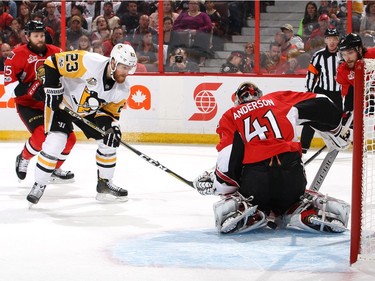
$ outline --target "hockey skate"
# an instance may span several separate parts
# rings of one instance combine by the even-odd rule
[[[74,177],[74,173],[70,171],[65,171],[61,169],[55,169],[51,175],[49,182],[51,184],[61,184],[72,183],[75,181]]]
[[[26,178],[28,165],[30,161],[31,160],[27,160],[22,157],[22,153],[16,157],[16,159],[15,168],[17,176],[19,180],[20,181],[25,179]]]
[[[113,184],[111,180],[105,179],[99,177],[98,179],[97,188],[97,193],[96,200],[106,202],[124,202],[128,200],[127,194],[128,196],[128,194],[127,190],[121,188]]]
[[[36,205],[42,196],[46,187],[44,184],[44,186],[37,183],[34,183],[34,184],[30,192],[27,196],[27,200],[31,203]]]

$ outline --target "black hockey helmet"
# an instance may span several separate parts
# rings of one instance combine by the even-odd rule
[[[46,30],[44,25],[43,22],[34,20],[32,20],[28,22],[27,23],[25,26],[25,32],[29,37],[32,32],[45,32]]]
[[[250,82],[243,82],[238,88],[235,93],[236,97],[236,103],[239,104],[254,101],[258,99],[263,95],[261,90],[254,84]]]
[[[335,36],[339,37],[340,35],[336,28],[327,28],[324,34],[325,37],[334,36]]]
[[[362,41],[360,36],[358,34],[354,33],[349,33],[351,34],[348,34],[342,38],[338,46],[339,50],[339,51],[343,51],[353,49],[357,49],[358,52],[358,47],[363,47]]]

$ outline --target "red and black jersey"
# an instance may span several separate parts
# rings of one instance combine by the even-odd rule
[[[217,131],[220,137],[220,143],[216,146],[219,153],[224,149],[230,147],[233,143],[237,132],[240,136],[244,146],[243,164],[256,163],[285,152],[301,152],[301,148],[296,131],[296,126],[300,124],[305,124],[309,122],[315,122],[328,125],[332,122],[330,129],[332,129],[339,125],[341,111],[334,116],[333,121],[323,121],[324,118],[330,119],[330,113],[322,112],[323,108],[319,108],[314,100],[318,97],[331,103],[327,98],[318,94],[307,92],[280,91],[268,94],[257,100],[234,107],[225,112],[220,121]],[[317,113],[311,113],[313,105]],[[327,117],[319,117],[318,115],[324,115]],[[304,106],[299,106],[303,102]],[[309,100],[312,100],[309,105]]]
[[[344,97],[349,93],[351,87],[354,87],[354,82],[355,74],[354,69],[350,69],[347,64],[347,63],[344,62],[339,65],[337,72],[336,80],[341,86],[342,87],[341,92]],[[366,58],[375,58],[375,48],[368,48],[363,57]]]
[[[335,129],[340,125],[342,113],[340,109],[325,95],[308,92],[279,91],[268,94],[257,100],[234,107],[225,112],[219,122],[217,132],[220,137],[220,141],[217,146],[218,154],[216,173],[217,177],[220,178],[220,183],[226,183],[226,186],[238,187],[239,184],[243,166],[248,164],[259,163],[272,158],[286,152],[298,152],[301,156],[301,147],[296,130],[296,125],[308,125],[320,131],[327,131]]]
[[[5,90],[13,93],[15,89],[20,83],[27,84],[36,80],[43,82],[45,74],[44,67],[44,62],[46,58],[56,53],[62,52],[60,48],[53,45],[46,44],[46,52],[43,54],[37,54],[30,50],[29,45],[22,45],[14,49],[4,63],[4,80]],[[43,109],[45,103],[36,101],[25,93],[17,93],[15,99],[16,103],[27,107]]]

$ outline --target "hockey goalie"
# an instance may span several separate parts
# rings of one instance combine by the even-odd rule
[[[220,120],[217,132],[221,140],[217,146],[218,157],[215,169],[205,172],[194,180],[194,186],[201,195],[219,195],[222,199],[214,204],[215,223],[218,231],[223,234],[248,232],[262,227],[287,227],[307,231],[340,233],[346,230],[349,216],[349,205],[343,201],[305,189],[307,183],[301,156],[301,147],[296,134],[296,125],[309,125],[321,134],[329,150],[344,150],[349,146],[351,132],[342,126],[342,111],[326,96],[308,92],[278,91],[263,96],[261,91],[254,83],[246,82],[241,84],[235,93],[236,102],[234,107],[225,112]]]

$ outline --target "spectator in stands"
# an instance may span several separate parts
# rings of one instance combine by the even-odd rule
[[[318,21],[319,16],[317,8],[317,6],[314,1],[310,1],[306,4],[305,9],[304,16],[300,22],[299,28],[297,34],[301,37],[304,42],[306,42],[313,30],[319,26]]]
[[[243,73],[241,70],[242,65],[245,57],[244,53],[239,51],[233,51],[226,60],[227,61],[223,64],[222,65],[220,71],[222,73],[235,73],[239,74]]]
[[[114,27],[117,27],[121,25],[120,23],[120,19],[118,16],[117,17],[113,11],[113,3],[109,1],[108,1],[103,4],[103,15],[104,17],[107,21],[110,29],[113,30]],[[95,30],[96,30],[97,20],[99,17],[98,17],[93,21],[92,25],[92,29]]]
[[[368,1],[368,2],[365,9],[365,16],[361,18],[360,29],[360,34],[362,38],[366,37],[370,37],[373,38],[375,34],[375,2],[373,1]]]
[[[152,36],[151,32],[144,33],[142,39],[136,50],[137,57],[139,63],[148,64],[157,64],[158,60],[158,45],[154,44],[152,41]]]
[[[0,32],[4,32],[11,23],[11,22],[13,18],[11,15],[6,12],[3,11],[3,7],[4,7],[3,1],[0,1]]]
[[[120,23],[123,27],[127,33],[136,28],[139,24],[139,20],[141,15],[137,12],[137,1],[125,1],[120,5],[119,12],[123,5],[127,7],[127,12],[126,12],[122,14],[117,14],[120,19]]]
[[[346,34],[346,29],[344,26],[344,22],[346,18],[347,17],[346,12],[342,11],[339,6],[337,1],[331,1],[333,2],[329,3],[329,8],[328,15],[330,18],[330,26],[335,27],[336,29],[339,33],[342,36]]]
[[[102,43],[100,40],[96,40],[98,41],[93,41],[92,44],[93,52],[96,53],[103,55],[104,55]]]
[[[281,31],[278,31],[274,37],[274,41],[278,43],[280,45],[281,49],[281,56],[286,59],[287,57],[288,52],[293,49],[294,49],[298,50],[296,46],[292,44],[291,43],[289,39],[285,33]]]
[[[352,32],[357,33],[359,33],[360,29],[360,27],[363,11],[364,13],[364,4],[362,0],[353,0],[352,3]]]
[[[91,34],[91,41],[100,40],[103,42],[104,41],[110,38],[111,34],[111,30],[109,27],[108,21],[107,20],[103,15],[99,15],[95,20],[96,21],[96,25],[95,29],[93,26],[92,30],[93,30]]]
[[[163,17],[169,17],[172,19],[173,23],[179,15],[178,13],[174,12],[173,8],[172,1],[163,1]],[[156,11],[150,15],[150,27],[154,28],[158,33],[159,18],[159,14],[158,11]]]
[[[91,42],[89,37],[85,35],[83,35],[79,38],[78,43],[78,50],[82,50],[90,52],[94,51],[93,50],[91,46]]]
[[[316,29],[314,29],[312,33],[309,37],[305,45],[305,49],[307,50],[310,49],[311,45],[311,40],[317,37],[323,38],[326,36],[324,35],[330,24],[330,19],[328,15],[327,14],[323,14],[319,17],[318,21],[319,25]]]
[[[136,50],[142,39],[143,35],[150,33],[152,34],[152,39],[153,43],[157,44],[158,42],[158,34],[155,29],[149,26],[150,22],[149,16],[145,14],[140,17],[139,21],[139,25],[134,29],[130,31],[127,35],[126,40],[130,42],[134,49]]]
[[[284,24],[281,28],[280,26],[281,31],[286,35],[290,43],[296,46],[298,50],[304,50],[304,43],[301,37],[297,35],[298,36],[294,35],[294,30],[291,24]]]
[[[172,29],[173,25],[173,20],[171,17],[167,16],[163,18],[163,44],[168,46],[170,45]]]
[[[189,0],[189,7],[187,11],[180,14],[176,20],[173,25],[173,31],[177,33],[182,32],[187,32],[188,36],[194,41],[191,45],[185,47],[190,47],[191,51],[190,52],[195,58],[199,59],[199,66],[204,66],[206,58],[210,55],[209,49],[211,36],[212,26],[211,20],[207,14],[199,10],[199,2],[196,0]],[[174,39],[174,32],[172,42],[173,47],[180,45],[178,41],[178,36]]]
[[[320,3],[318,10],[319,15],[326,14],[328,15],[329,13],[329,5],[331,1],[323,0],[321,0]]]
[[[54,2],[52,1],[47,1],[46,4],[46,15],[44,19],[43,20],[44,25],[51,28],[56,32],[60,32],[61,28],[61,19],[57,16],[55,12],[56,10],[56,6]]]
[[[265,63],[265,69],[264,69],[267,73],[278,74],[282,74],[284,71],[284,65],[286,61],[286,58],[281,56],[281,46],[276,42],[274,41],[270,43],[269,47],[269,51],[267,55],[267,59]]]
[[[86,1],[86,5],[85,14],[86,18],[91,20],[91,24],[95,18],[101,14],[101,1],[92,0],[88,0]]]
[[[213,52],[218,51],[222,51],[224,48],[224,38],[226,31],[226,27],[219,12],[215,9],[215,5],[214,1],[205,1],[206,12],[210,18],[211,19],[212,27],[212,38],[211,51]]]
[[[21,27],[21,24],[19,19],[18,18],[14,18],[11,22],[10,26],[3,34],[3,41],[7,43],[11,46],[14,47],[18,45],[19,44],[25,43],[27,42],[25,36],[24,31]]]
[[[254,47],[255,49],[254,43],[250,42],[249,42],[245,45],[244,52],[244,56],[242,68],[242,72],[245,73],[249,73],[253,72],[254,64]]]
[[[80,17],[81,19],[81,27],[86,30],[88,31],[88,25],[87,21],[84,17],[83,15],[85,3],[83,2],[72,2],[71,11],[71,17],[66,18],[67,26],[71,27],[70,26],[71,22],[72,23],[71,19],[75,16]]]
[[[125,39],[124,37],[124,33],[121,27],[115,27],[112,31],[111,37],[103,42],[103,51],[105,56],[109,57],[112,50],[115,45],[119,43],[124,43]]]
[[[66,29],[67,45],[67,50],[74,50],[78,49],[78,44],[79,38],[83,35],[90,37],[90,33],[85,29],[82,26],[82,19],[80,16],[76,15],[72,17],[71,18],[70,23],[70,27]]]
[[[21,24],[21,28],[24,29],[25,25],[30,21],[31,17],[31,12],[32,12],[30,4],[26,2],[21,2],[19,6],[19,12],[18,19],[19,19]]]
[[[244,11],[245,11],[244,6],[244,1],[232,1],[228,3],[228,22],[229,20],[228,27],[228,34],[231,35],[239,35],[241,34],[241,30],[244,25],[244,20],[245,16]]]
[[[170,57],[169,64],[166,68],[165,72],[201,72],[197,63],[188,59],[187,52],[185,49],[181,48],[176,48]]]
[[[303,65],[301,65],[301,61],[299,60],[299,56],[301,55],[298,49],[293,49],[289,51],[287,55],[287,61],[284,66],[285,66],[285,71],[282,73],[287,74],[306,74],[307,72],[307,68],[309,60],[308,60],[307,65],[306,67],[306,63]],[[310,58],[310,55],[308,55],[308,58]]]
[[[18,14],[17,7],[17,6],[16,2],[12,0],[8,0],[8,1],[3,0],[4,7],[4,11],[11,15],[14,18],[16,18]]]
[[[2,43],[0,49],[1,54],[0,63],[0,71],[4,71],[4,62],[7,57],[8,57],[12,50],[12,47],[7,43]]]

